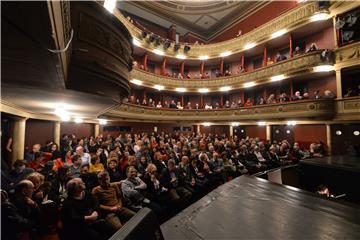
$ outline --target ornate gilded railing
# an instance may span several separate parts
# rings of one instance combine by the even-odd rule
[[[311,101],[300,101],[281,104],[276,104],[256,106],[248,108],[230,108],[211,110],[183,110],[145,107],[140,105],[134,105],[125,103],[114,108],[101,116],[109,119],[120,120],[140,120],[155,121],[159,122],[164,121],[195,121],[199,122],[216,121],[229,121],[269,119],[276,119],[293,118],[297,119],[304,118],[313,118],[311,119],[331,117],[334,113],[334,100],[319,100]]]
[[[311,22],[311,17],[320,11],[316,1],[311,1],[293,9],[284,14],[253,30],[239,37],[225,41],[217,43],[202,45],[191,45],[191,50],[186,55],[188,59],[198,59],[199,56],[206,55],[210,58],[217,58],[223,51],[230,51],[233,53],[244,51],[245,46],[250,43],[254,43],[259,44],[269,40],[272,34],[278,31],[285,29],[288,31],[301,27]],[[128,29],[133,37],[141,42],[141,46],[147,50],[151,51],[158,48],[152,43],[148,43],[147,40],[140,38],[142,30],[130,22],[121,14],[119,10],[115,10],[114,14]],[[176,57],[180,52],[174,51],[173,44],[172,46],[166,50],[161,47],[167,57]],[[181,54],[184,52],[181,49]]]
[[[336,64],[335,66],[339,69],[341,68],[348,67],[356,65],[360,65],[360,41],[356,43],[350,44],[339,48],[335,50],[335,54],[336,58],[335,62]]]
[[[356,97],[353,97],[341,99],[336,101],[336,106],[335,104],[336,112],[337,114],[336,119],[341,120],[355,120],[360,122],[360,96]]]
[[[142,85],[149,87],[153,87],[155,85],[163,85],[165,89],[171,91],[181,87],[186,88],[188,92],[197,92],[199,88],[208,88],[210,92],[219,91],[219,87],[229,86],[233,89],[245,88],[244,84],[248,82],[254,82],[256,85],[270,82],[272,77],[280,74],[284,74],[286,78],[313,71],[313,67],[323,64],[332,64],[332,61],[326,63],[321,56],[321,51],[315,51],[302,55],[252,71],[243,73],[238,75],[217,78],[205,79],[178,79],[159,75],[134,68],[130,75],[130,79],[137,79],[143,81]]]

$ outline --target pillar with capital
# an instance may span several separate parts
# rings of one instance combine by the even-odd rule
[[[234,130],[233,132],[233,126],[231,125],[229,125],[229,137],[232,137],[233,135]]]
[[[271,141],[271,125],[266,125],[266,139],[267,141]]]
[[[326,136],[328,151],[329,155],[331,155],[332,151],[332,147],[331,149],[332,145],[331,132],[331,126],[330,124],[326,124]]]
[[[339,69],[337,70],[336,71],[336,89],[337,99],[342,99],[342,87],[341,74],[341,70]]]
[[[54,143],[56,143],[59,147],[60,145],[60,131],[61,127],[60,129],[61,124],[58,120],[57,122],[54,122],[54,133],[53,131],[54,139]]]
[[[25,142],[26,122],[27,118],[20,117],[16,117],[14,123],[13,135],[12,150],[11,164],[12,164],[18,159],[24,159],[25,143]]]
[[[100,125],[98,124],[94,124],[94,137],[95,137],[99,136],[100,132]]]

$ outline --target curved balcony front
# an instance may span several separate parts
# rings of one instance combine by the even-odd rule
[[[134,68],[131,72],[130,77],[132,79],[137,79],[142,81],[142,85],[147,87],[154,88],[155,85],[160,85],[164,86],[164,90],[173,91],[180,87],[185,88],[187,92],[198,92],[198,88],[208,88],[210,93],[220,91],[220,87],[228,86],[232,89],[241,89],[247,87],[246,83],[253,82],[254,85],[258,85],[268,83],[272,81],[271,77],[284,74],[283,78],[288,78],[303,74],[314,72],[314,67],[321,65],[333,64],[333,59],[325,58],[321,56],[322,51],[314,51],[280,62],[248,72],[237,75],[207,79],[178,79],[159,75]]]
[[[107,118],[111,120],[128,120],[162,122],[170,121],[187,122],[230,121],[251,120],[282,119],[299,119],[303,118],[320,119],[331,118],[334,113],[334,100],[330,99],[328,100],[325,99],[321,100],[316,100],[289,102],[287,103],[256,106],[247,108],[229,108],[210,110],[185,110],[161,108],[154,108],[138,105],[129,104],[125,103],[110,110],[101,116],[103,118]]]
[[[185,54],[187,59],[199,59],[199,56],[208,56],[208,58],[219,58],[224,51],[230,51],[232,54],[242,52],[247,49],[247,45],[253,43],[256,45],[263,43],[273,38],[274,33],[285,30],[286,32],[290,32],[307,24],[314,21],[312,17],[316,14],[321,12],[330,13],[326,10],[320,10],[317,1],[312,1],[302,4],[301,6],[297,7],[259,27],[241,36],[222,42],[203,45],[191,45],[191,50]],[[163,51],[165,56],[171,57],[175,57],[179,54],[183,54],[182,50],[175,51],[173,42],[168,49],[164,49],[155,45],[154,43],[150,43],[141,37],[142,30],[130,22],[121,14],[119,10],[115,10],[114,15],[127,27],[131,34],[138,42],[138,46],[147,50],[152,51],[156,49]],[[182,44],[181,49],[184,49],[185,44]]]

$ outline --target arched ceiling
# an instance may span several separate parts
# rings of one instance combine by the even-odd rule
[[[205,40],[209,40],[225,30],[233,24],[245,18],[255,11],[269,3],[265,1],[213,1],[194,0],[190,1],[124,1],[118,2],[118,9],[147,20],[163,27],[167,28],[174,24],[177,26],[177,31],[182,34],[189,32]]]

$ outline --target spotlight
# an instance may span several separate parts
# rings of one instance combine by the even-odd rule
[[[164,49],[168,49],[171,45],[171,42],[168,40],[166,40],[164,44]]]
[[[174,51],[178,51],[180,48],[180,43],[179,45],[178,43],[174,45]]]
[[[143,38],[143,39],[147,37],[147,33],[144,31],[142,31],[141,34],[141,38]]]
[[[155,35],[151,34],[153,35],[150,35],[149,40],[150,42],[154,42],[155,40]]]
[[[189,46],[184,46],[184,51],[185,53],[189,51],[190,51],[191,47]]]

